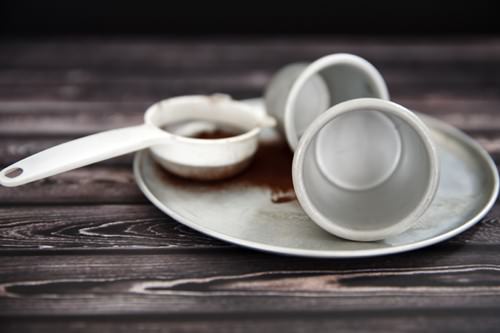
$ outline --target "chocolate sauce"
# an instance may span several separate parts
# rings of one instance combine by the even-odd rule
[[[212,131],[203,131],[191,137],[194,137],[192,138],[205,139],[219,139],[233,137],[242,134],[242,132],[230,131],[223,129],[216,129]]]
[[[271,201],[275,203],[280,203],[292,201],[296,199],[291,176],[293,155],[285,141],[278,143],[261,143],[251,165],[241,174],[234,179],[241,183],[255,186],[266,187],[271,190]]]
[[[229,124],[223,122],[202,120],[185,120],[173,123],[160,127],[164,130],[171,133],[187,137],[202,139],[219,139],[237,136],[246,132],[246,130],[242,128]]]
[[[229,187],[258,187],[267,188],[271,191],[270,200],[274,203],[283,203],[292,201],[296,199],[295,193],[293,189],[292,176],[291,174],[293,155],[285,141],[278,141],[280,142],[260,143],[256,154],[251,164],[241,173],[229,179],[202,183],[208,190],[212,191],[223,190]],[[159,167],[168,182],[183,187],[199,187],[201,182],[182,178],[171,174]]]

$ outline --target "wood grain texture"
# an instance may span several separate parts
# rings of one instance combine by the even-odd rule
[[[478,225],[446,242],[410,253],[372,258],[341,260],[319,260],[272,255],[244,249],[213,239],[181,225],[149,204],[136,185],[132,175],[131,154],[16,188],[0,188],[0,332],[117,332],[121,331],[226,332],[261,332],[360,331],[389,332],[498,331],[500,327],[500,207],[498,203]],[[500,164],[500,39],[495,37],[470,39],[368,39],[298,38],[177,40],[173,39],[88,39],[4,40],[0,45],[0,167],[61,142],[100,131],[141,123],[144,111],[152,102],[180,94],[226,92],[237,98],[259,97],[274,72],[288,62],[309,61],[328,53],[351,52],[367,58],[383,73],[394,101],[461,128],[479,142]]]
[[[415,62],[440,63],[445,64],[453,61],[476,62],[498,62],[500,58],[500,43],[498,38],[487,37],[483,38],[438,39],[434,38],[409,39],[345,38],[334,38],[309,36],[302,38],[256,38],[212,39],[182,40],[165,38],[147,39],[94,38],[74,40],[57,38],[53,39],[24,41],[14,40],[0,46],[0,65],[7,67],[35,68],[40,67],[64,68],[72,67],[120,68],[149,69],[175,68],[181,71],[196,71],[201,67],[216,63],[239,68],[247,64],[263,63],[267,62],[278,66],[291,61],[310,60],[329,53],[342,52],[353,53],[382,62],[410,63]]]
[[[201,234],[173,220],[149,204],[139,205],[94,205],[40,206],[30,205],[14,207],[0,207],[0,252],[11,250],[48,249],[52,250],[73,249],[100,249],[133,250],[138,248],[145,249],[191,249],[221,247],[233,247],[231,245]],[[500,246],[500,205],[496,205],[492,210],[480,223],[469,230],[449,240],[446,244],[459,245],[469,244],[474,245],[491,245]]]
[[[131,331],[146,332],[205,332],[209,331],[222,333],[245,332],[275,332],[279,331],[294,332],[309,332],[313,331],[326,332],[333,330],[337,332],[355,332],[368,331],[378,333],[395,332],[462,332],[493,332],[497,330],[500,324],[500,320],[495,315],[495,310],[484,309],[448,312],[448,311],[414,309],[407,312],[402,312],[397,315],[391,314],[384,311],[360,311],[348,313],[340,311],[327,311],[310,314],[304,312],[277,314],[270,316],[255,316],[251,314],[231,315],[221,314],[212,314],[204,316],[190,316],[186,318],[178,315],[168,318],[163,314],[155,316],[140,316],[76,317],[52,317],[51,319],[29,318],[29,321],[23,320],[4,320],[2,327],[4,333],[33,332],[95,332],[106,333]]]
[[[471,245],[450,246],[439,245],[428,249],[400,255],[352,260],[323,260],[283,257],[241,249],[197,250],[175,252],[166,250],[138,251],[134,254],[118,253],[87,254],[19,255],[14,258],[0,257],[1,273],[0,316],[13,316],[17,313],[40,316],[54,314],[62,315],[171,314],[205,314],[220,313],[229,314],[254,313],[268,316],[273,313],[331,311],[410,311],[414,309],[438,309],[451,311],[469,309],[500,309],[500,261],[497,248]]]
[[[39,136],[49,137],[56,136],[76,137],[114,128],[139,124],[143,121],[144,112],[150,104],[146,103],[120,102],[79,102],[49,101],[34,102],[20,101],[11,101],[9,102],[0,102],[0,138],[4,140],[13,137],[22,137]],[[460,128],[466,130],[500,130],[500,117],[497,112],[500,108],[500,95],[496,98],[487,99],[467,98],[454,98],[436,95],[431,95],[418,98],[394,98],[395,101],[413,110],[431,115]],[[260,97],[257,94],[251,97]]]
[[[44,83],[37,83],[36,76],[47,76],[42,74],[34,73],[19,73],[27,77],[35,76],[31,81],[27,80],[5,84],[1,84],[1,70],[0,74],[0,101],[10,101],[21,100],[25,101],[48,100],[105,102],[114,101],[124,101],[152,103],[165,97],[188,94],[207,94],[217,92],[224,92],[232,95],[237,98],[247,98],[260,95],[274,72],[280,68],[265,69],[261,68],[250,69],[239,74],[220,74],[215,66],[213,74],[203,73],[197,75],[179,74],[174,75],[167,73],[160,78],[156,78],[148,73],[133,76],[129,74],[113,73],[101,74],[101,77],[83,71],[82,75],[88,75],[93,80],[79,80],[65,79],[72,76],[71,72],[62,73],[51,81]],[[474,68],[461,64],[451,68],[414,66],[414,71],[420,75],[409,75],[404,68],[379,66],[389,86],[392,96],[396,98],[424,96],[430,92],[434,95],[441,95],[453,97],[489,98],[498,97],[498,79],[500,72],[498,64],[485,64],[481,66],[482,73]],[[9,75],[5,74],[5,81],[10,82]],[[478,87],[482,89],[473,89]]]
[[[18,187],[0,187],[0,205],[53,204],[73,204],[78,203],[93,204],[145,203],[146,199],[135,182],[131,166],[129,165],[115,166],[111,167],[97,164],[92,166],[81,168]]]
[[[198,248],[231,247],[231,245],[201,234],[178,223],[151,205],[93,205],[71,206],[28,206],[0,208],[0,251],[12,249],[126,249],[133,250],[137,248],[185,249]]]

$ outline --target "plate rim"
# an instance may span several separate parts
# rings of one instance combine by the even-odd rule
[[[477,214],[459,226],[444,233],[433,237],[412,243],[378,249],[348,250],[322,250],[300,249],[264,244],[258,242],[245,240],[237,237],[227,235],[211,229],[201,226],[194,221],[179,214],[157,199],[145,183],[144,179],[140,171],[140,164],[144,155],[148,153],[147,149],[137,152],[134,157],[133,168],[134,175],[136,182],[143,193],[153,205],[171,217],[177,222],[187,226],[206,235],[237,245],[256,250],[278,254],[314,258],[353,258],[372,257],[406,252],[430,246],[449,239],[459,234],[473,226],[483,218],[489,211],[496,201],[499,190],[499,178],[497,169],[495,164],[491,157],[484,148],[462,131],[440,120],[424,114],[416,113],[426,124],[431,123],[432,128],[441,132],[457,137],[461,143],[467,145],[475,151],[486,163],[494,181],[493,188],[487,202]]]

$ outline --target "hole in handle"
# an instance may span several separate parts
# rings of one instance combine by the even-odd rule
[[[4,175],[8,178],[15,178],[19,176],[23,173],[23,169],[21,168],[16,167],[16,168],[9,169],[4,172]]]

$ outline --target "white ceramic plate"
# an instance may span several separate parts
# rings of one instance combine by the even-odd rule
[[[498,175],[495,165],[485,150],[464,133],[436,119],[423,115],[419,115],[431,129],[434,141],[437,146],[441,167],[439,188],[433,203],[417,225],[400,235],[376,242],[356,242],[340,239],[322,230],[307,217],[296,200],[274,204],[271,199],[271,188],[242,180],[245,176],[219,184],[182,181],[168,174],[153,161],[148,150],[137,153],[134,162],[135,177],[142,191],[155,206],[181,223],[210,236],[246,247],[276,253],[301,256],[338,258],[343,257],[363,257],[397,253],[425,247],[453,237],[474,225],[485,215],[495,202],[498,190]],[[262,141],[276,140],[278,134],[273,129],[263,133]],[[255,112],[263,112],[260,100],[247,101],[261,107]],[[268,168],[274,168],[271,162]]]

